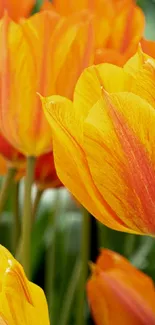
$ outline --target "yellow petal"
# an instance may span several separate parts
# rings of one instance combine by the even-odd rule
[[[136,75],[135,75],[133,83],[131,89],[132,92],[138,95],[144,99],[149,103],[155,108],[155,60],[152,59],[148,59],[143,65],[143,67],[137,71]]]
[[[155,111],[150,105],[139,97],[131,93],[119,93],[117,94],[105,95],[91,110],[84,125],[84,148],[93,180],[97,188],[104,199],[111,207],[115,213],[124,223],[127,226],[134,231],[150,234],[155,234],[155,229],[154,215],[155,211],[155,194],[154,190],[155,184],[155,170],[154,172],[155,156],[154,146],[155,138]]]
[[[0,246],[1,265],[3,266],[3,274],[1,271],[0,278],[1,282],[0,299],[0,314],[3,320],[4,320],[4,324],[17,325],[25,324],[29,325],[33,324],[40,325],[49,325],[49,321],[47,305],[45,297],[43,291],[37,286],[29,282],[26,277],[24,273],[23,269],[20,265],[4,247]]]
[[[121,68],[107,63],[87,68],[82,74],[78,81],[75,89],[74,98],[74,106],[75,114],[80,121],[77,126],[75,125],[76,130],[75,135],[78,139],[78,141],[82,142],[83,124],[84,119],[86,118],[91,108],[99,99],[101,95],[101,87],[103,86],[106,91],[110,92],[125,91],[129,89],[131,82],[131,77]]]
[[[124,66],[124,70],[128,73],[134,76],[141,67],[142,69],[143,64],[151,57],[147,55],[147,54],[142,51],[141,45],[140,44],[138,50],[135,55],[130,58]]]
[[[23,152],[31,150],[31,144],[26,142],[30,126],[30,122],[28,126],[26,121],[29,121],[29,111],[33,111],[35,96],[35,72],[34,63],[27,44],[23,37],[22,31],[19,25],[9,21],[9,17],[5,17],[1,25],[0,36],[0,42],[3,49],[0,62],[1,78],[1,98],[0,121],[0,127],[3,134],[9,142],[20,151]],[[20,85],[20,91],[18,90]]]
[[[132,58],[130,59],[124,67],[124,70],[133,77],[132,80],[131,85],[129,90],[134,93],[138,95],[149,102],[154,108],[155,106],[155,60],[144,53],[143,53],[141,49],[139,49],[138,53]]]
[[[56,93],[71,99],[73,98],[73,92],[77,81],[83,70],[87,67],[93,63],[94,45],[94,35],[92,23],[89,15],[84,15],[84,22],[81,14],[81,23],[79,20],[79,25],[77,31],[76,36],[73,40],[63,65],[59,71],[57,79],[55,85],[56,89]],[[54,60],[58,61],[59,56]],[[61,48],[62,50],[62,43]]]
[[[75,134],[76,132],[75,125],[80,122],[75,117],[74,111],[72,103],[68,100],[59,96],[50,96],[52,97],[42,99],[45,115],[52,128],[54,155],[54,157],[58,176],[63,183],[72,193],[76,198],[79,201],[90,211],[92,215],[96,216],[99,220],[112,228],[119,229],[130,232],[116,215],[110,207],[101,196],[94,184],[88,167],[86,158],[83,149],[77,141]]]
[[[3,20],[0,27],[0,43],[3,50],[0,62],[1,78],[0,126],[2,133],[11,144],[25,155],[38,156],[51,150],[51,132],[42,110],[40,100],[36,94],[38,92],[45,96],[52,94],[64,94],[71,98],[78,77],[83,69],[90,64],[90,60],[92,56],[93,41],[87,42],[92,38],[92,31],[90,18],[85,21],[86,15],[82,13],[77,14],[67,18],[61,18],[54,13],[48,12],[43,12],[33,16],[19,25],[12,23],[6,15]],[[66,73],[69,77],[66,81]]]

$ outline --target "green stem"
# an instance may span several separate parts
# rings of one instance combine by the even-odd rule
[[[78,288],[77,312],[76,319],[76,325],[84,325],[85,323],[85,288],[88,272],[89,251],[90,247],[90,217],[88,212],[84,207],[82,210],[82,234],[81,253],[81,271]]]
[[[16,250],[18,243],[20,235],[20,220],[19,203],[19,182],[15,182],[13,189],[13,207],[13,235],[12,233],[13,241],[13,251],[16,252]]]
[[[4,206],[6,202],[10,188],[14,179],[16,172],[16,168],[12,167],[9,167],[7,173],[7,174],[2,185],[1,191],[0,194],[0,218],[1,216],[1,215],[3,211]]]
[[[59,212],[59,190],[57,190],[53,206],[53,211],[52,216],[49,216],[49,227],[51,227],[52,233],[52,240],[47,249],[46,256],[46,274],[45,281],[46,279],[45,287],[45,291],[48,303],[50,313],[52,309],[52,324],[56,324],[56,314],[54,306],[54,299],[55,279],[55,261],[56,243],[57,223]]]
[[[133,254],[136,242],[137,236],[132,234],[125,234],[124,246],[124,250],[123,251],[124,255],[128,258]]]
[[[44,190],[40,190],[38,187],[34,202],[32,210],[32,224],[34,223],[38,207],[42,196],[44,192]],[[17,260],[20,261],[21,259],[21,252],[22,242],[21,238],[18,237],[18,242],[16,246],[16,253],[15,255]]]
[[[59,324],[62,325],[67,325],[69,322],[69,318],[71,311],[71,309],[75,293],[79,279],[81,271],[81,264],[78,258],[75,264],[71,279],[70,280],[68,287],[63,304],[61,311],[60,319]]]
[[[32,220],[34,223],[36,216],[39,205],[41,199],[44,192],[44,190],[42,189],[37,188],[37,190],[33,206],[32,216]]]
[[[30,277],[30,257],[31,241],[31,237],[32,217],[32,209],[31,194],[31,190],[33,182],[34,177],[35,159],[36,158],[29,156],[31,157],[27,157],[26,175],[25,180],[24,202],[23,211],[22,230],[22,263],[27,276]]]

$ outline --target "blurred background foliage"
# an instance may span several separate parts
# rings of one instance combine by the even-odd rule
[[[145,14],[146,20],[146,25],[145,36],[146,38],[151,40],[155,40],[155,0],[138,0],[137,3],[143,10]]]
[[[44,192],[38,211],[36,221],[33,228],[32,235],[31,263],[32,267],[31,271],[32,279],[35,283],[39,284],[45,291],[48,299],[51,318],[51,324],[57,324],[61,325],[61,315],[67,308],[71,308],[72,312],[69,320],[65,320],[67,325],[73,325],[76,312],[76,287],[78,288],[78,277],[80,270],[78,266],[78,257],[80,249],[81,239],[81,215],[79,207],[68,192],[64,188],[59,190],[49,190]],[[155,242],[153,238],[145,236],[137,236],[114,231],[97,222],[91,215],[90,218],[90,250],[89,255],[91,261],[95,261],[101,247],[105,247],[118,252],[125,256],[137,267],[149,275],[155,280]],[[12,216],[12,202],[14,189],[12,188],[1,219],[0,228],[0,242],[10,250],[12,249],[12,235],[13,231]],[[147,39],[155,40],[155,0],[140,0],[136,2],[144,10],[146,17],[146,26],[145,35]],[[33,12],[39,11],[42,1],[38,0]],[[20,187],[20,203],[22,203],[23,184],[21,182]],[[86,304],[85,312],[90,325],[91,322],[87,306]],[[68,303],[66,293],[70,294],[70,300]],[[54,304],[51,311],[51,304]]]

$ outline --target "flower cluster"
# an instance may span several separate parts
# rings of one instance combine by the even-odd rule
[[[0,60],[0,175],[9,175],[7,180],[18,181],[25,175],[25,189],[21,241],[21,259],[27,274],[29,269],[32,219],[31,188],[35,181],[40,193],[48,188],[66,187],[80,204],[84,206],[95,218],[105,225],[115,230],[129,233],[155,236],[155,58],[155,42],[144,39],[145,16],[134,0],[90,0],[68,1],[59,0],[43,1],[40,12],[30,15],[36,4],[34,0],[20,1],[9,0],[0,2],[0,45],[1,49]],[[87,282],[87,295],[96,325],[130,324],[137,325],[155,325],[155,289],[151,279],[131,265],[126,259],[111,251],[105,249],[101,253],[96,263],[91,265],[92,275]],[[46,300],[40,288],[28,281],[21,266],[4,247],[0,245],[0,325],[31,324],[49,325],[49,319]],[[0,193],[0,213],[2,209],[7,184]]]

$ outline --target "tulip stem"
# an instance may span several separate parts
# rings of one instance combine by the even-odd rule
[[[84,208],[82,208],[82,233],[81,252],[81,271],[78,288],[77,305],[76,325],[84,325],[85,323],[85,287],[87,278],[88,270],[89,253],[90,247],[90,217],[88,211]]]
[[[37,190],[33,206],[32,216],[32,220],[34,223],[36,216],[37,212],[41,198],[44,192],[44,190],[39,188],[37,188]]]
[[[52,315],[52,319],[51,323],[56,325],[56,319],[57,317],[54,306],[55,288],[55,263],[56,255],[55,257],[56,249],[57,230],[58,222],[58,218],[60,211],[59,212],[60,206],[60,194],[59,190],[56,190],[54,201],[52,209],[52,213],[49,217],[49,230],[51,227],[51,235],[50,237],[51,239],[48,245],[46,255],[46,262],[45,268],[46,266],[45,286],[45,291],[48,303],[49,311],[50,315]]]
[[[74,267],[70,281],[68,287],[65,297],[62,307],[61,312],[59,324],[62,325],[68,325],[69,321],[69,318],[73,301],[75,293],[79,279],[81,272],[81,264],[79,260],[79,258],[78,257]]]
[[[18,243],[20,235],[20,221],[19,204],[19,182],[15,182],[14,184],[13,191],[14,191],[13,196],[14,194],[13,201],[13,218],[14,216],[13,224],[13,232],[12,236],[13,242],[13,249],[15,253]]]
[[[31,238],[32,218],[32,209],[31,190],[32,186],[34,177],[35,159],[35,158],[30,156],[28,157],[27,158],[26,173],[25,180],[24,201],[23,210],[22,231],[22,255],[21,257],[23,266],[26,274],[29,279],[30,277],[30,260],[31,242]]]
[[[8,196],[8,193],[10,189],[16,173],[16,168],[12,167],[9,167],[7,173],[7,174],[2,185],[1,191],[0,194],[0,217],[1,215]]]

